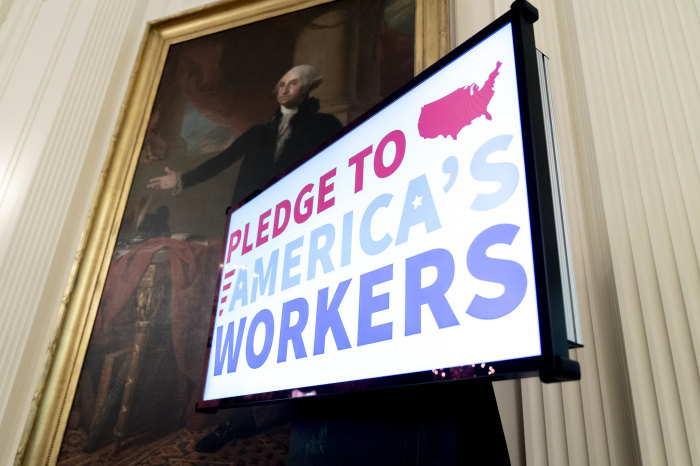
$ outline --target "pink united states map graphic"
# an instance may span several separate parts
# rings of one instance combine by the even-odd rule
[[[482,87],[480,88],[473,84],[460,88],[441,98],[422,107],[418,123],[419,135],[426,139],[433,139],[439,136],[449,136],[456,140],[458,133],[465,127],[481,116],[485,116],[490,121],[492,117],[487,108],[494,94],[494,86],[495,80],[499,73],[499,69],[502,63],[499,61]]]

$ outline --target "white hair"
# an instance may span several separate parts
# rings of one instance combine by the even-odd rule
[[[323,81],[323,77],[320,72],[315,66],[307,64],[302,64],[293,67],[286,72],[285,75],[292,71],[298,71],[306,88],[307,93],[317,88]],[[279,84],[278,80],[273,89],[273,94],[277,94]]]

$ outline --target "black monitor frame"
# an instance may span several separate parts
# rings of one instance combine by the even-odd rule
[[[485,363],[471,367],[468,377],[487,378],[493,380],[539,376],[543,382],[560,382],[580,379],[580,368],[578,362],[569,358],[560,267],[567,267],[559,261],[555,223],[555,213],[546,143],[545,126],[533,25],[538,18],[537,10],[525,1],[516,1],[507,12],[453,50],[388,97],[348,125],[299,164],[304,162],[345,135],[510,22],[512,27],[521,121],[525,172],[530,210],[530,220],[541,347],[541,356]],[[451,380],[464,378],[464,371],[457,367],[326,385],[318,392],[323,395],[436,382],[444,383]],[[290,389],[252,397],[237,397],[199,401],[196,408],[200,411],[209,411],[246,404],[293,398]],[[207,347],[207,357],[204,363],[203,378],[206,379],[209,352],[211,348],[217,305],[215,300]],[[283,177],[279,176],[269,182],[268,186]],[[229,208],[228,219],[234,209]],[[496,369],[489,374],[489,367]]]

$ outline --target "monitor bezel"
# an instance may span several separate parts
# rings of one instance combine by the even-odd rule
[[[532,11],[515,2],[510,10],[454,49],[392,94],[349,124],[289,170],[270,179],[266,185],[250,195],[238,206],[227,209],[227,227],[234,211],[242,205],[360,125],[456,59],[510,23],[512,30],[521,124],[527,195],[529,205],[530,223],[541,349],[540,356],[498,361],[486,361],[465,371],[460,367],[441,369],[437,375],[433,370],[367,379],[351,382],[324,385],[316,394],[322,396],[357,391],[360,386],[362,391],[428,383],[445,383],[466,378],[461,376],[452,377],[452,372],[475,374],[474,378],[495,380],[539,376],[545,383],[579,379],[580,375],[578,363],[569,359],[565,325],[560,266],[557,249],[557,238],[554,220],[554,208],[547,153],[545,130],[534,37]],[[203,390],[196,408],[200,411],[209,411],[255,403],[294,399],[293,388],[264,394],[204,400]],[[202,390],[206,380],[218,301],[214,300],[203,374]],[[216,286],[219,291],[222,277],[221,269]],[[225,252],[225,245],[222,249],[222,264]]]

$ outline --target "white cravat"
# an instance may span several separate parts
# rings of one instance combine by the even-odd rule
[[[278,128],[274,157],[275,162],[279,159],[291,134],[291,127],[290,123],[293,116],[297,113],[297,108],[289,109],[283,106],[280,106],[281,116]]]

